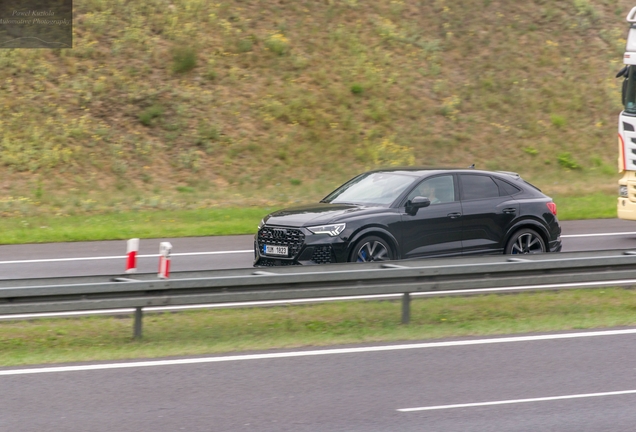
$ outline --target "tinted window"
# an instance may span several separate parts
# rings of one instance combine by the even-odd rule
[[[465,174],[461,174],[463,200],[467,200],[480,199],[496,197],[500,197],[499,188],[492,178],[488,176]]]
[[[494,179],[499,188],[500,194],[502,196],[504,196],[513,195],[518,193],[522,190],[512,185],[511,184],[499,179],[496,178]]]
[[[454,177],[451,175],[445,175],[427,179],[418,184],[413,191],[410,192],[407,199],[410,200],[417,196],[428,197],[432,204],[454,202],[455,200],[455,196]]]

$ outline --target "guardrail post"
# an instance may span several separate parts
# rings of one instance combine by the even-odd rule
[[[407,292],[403,294],[402,301],[402,324],[409,324],[410,320],[410,301],[411,303],[410,293]]]
[[[135,309],[134,320],[134,329],[133,338],[136,339],[141,339],[142,335],[142,318],[143,316],[142,311],[142,307],[138,307]]]

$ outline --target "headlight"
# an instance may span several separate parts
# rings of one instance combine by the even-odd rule
[[[264,225],[265,224],[264,219],[261,219],[261,220],[258,225],[258,230],[260,230]]]
[[[306,228],[314,234],[328,234],[333,237],[338,235],[344,230],[346,225],[344,222],[340,224],[336,224],[319,226],[310,227]]]
[[[628,197],[628,190],[627,185],[619,185],[619,196],[622,197]]]

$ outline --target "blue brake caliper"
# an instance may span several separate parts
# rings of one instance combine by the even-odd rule
[[[362,250],[364,251],[361,251],[360,255],[363,257],[359,258],[361,257],[358,258],[358,262],[365,262],[367,259],[366,255],[366,251]]]

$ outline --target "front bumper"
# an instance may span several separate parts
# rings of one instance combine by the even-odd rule
[[[617,204],[617,215],[619,219],[630,220],[636,220],[636,202],[631,201],[628,197],[619,197]]]
[[[339,236],[332,237],[327,234],[314,234],[304,228],[270,226],[264,225],[256,234],[254,240],[254,267],[260,267],[298,265],[311,265],[347,262],[347,247],[348,243]],[[284,246],[288,248],[288,256],[269,255],[265,253],[264,245],[277,246]]]

